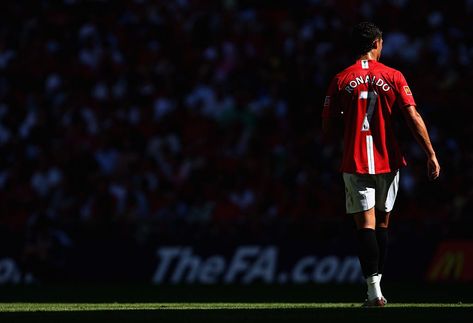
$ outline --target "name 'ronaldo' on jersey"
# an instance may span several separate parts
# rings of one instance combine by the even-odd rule
[[[330,85],[324,102],[323,117],[340,116],[342,113],[345,125],[344,138],[344,148],[341,171],[347,173],[372,174],[388,173],[406,165],[406,161],[398,146],[391,121],[392,107],[405,108],[409,106],[415,106],[414,98],[402,73],[374,60],[359,60],[335,76]]]

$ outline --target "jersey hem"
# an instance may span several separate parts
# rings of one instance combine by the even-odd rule
[[[367,171],[359,172],[361,171],[348,171],[341,169],[340,172],[350,174],[369,175],[377,175],[391,173],[400,170],[400,168],[405,166],[404,164],[403,166],[396,168],[384,170],[379,170],[372,174]]]

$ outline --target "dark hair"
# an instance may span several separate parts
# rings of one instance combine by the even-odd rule
[[[373,47],[375,40],[382,38],[382,32],[377,26],[372,23],[368,22],[361,22],[354,26],[352,30],[351,37],[351,42],[353,50],[356,55],[362,55],[370,51]]]

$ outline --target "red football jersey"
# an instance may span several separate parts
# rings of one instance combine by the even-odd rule
[[[374,60],[359,60],[335,76],[330,85],[325,100],[322,114],[324,118],[343,115],[344,123],[344,149],[341,172],[365,174],[377,174],[390,172],[405,166],[406,162],[400,150],[394,135],[391,117],[395,105],[402,109],[415,104],[414,98],[402,73],[392,68],[386,66]]]

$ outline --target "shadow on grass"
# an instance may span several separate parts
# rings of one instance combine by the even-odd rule
[[[391,308],[387,307],[370,309],[355,308],[307,309],[294,309],[216,310],[144,310],[102,311],[58,312],[30,312],[0,313],[0,322],[16,323],[21,322],[84,322],[88,323],[103,322],[119,323],[124,322],[211,322],[223,322],[227,323],[238,322],[259,322],[263,323],[286,322],[369,322],[398,323],[419,321],[424,322],[473,322],[473,308]]]
[[[293,302],[334,303],[363,302],[365,290],[363,285],[318,285],[314,284],[298,285],[250,285],[246,286],[234,285],[218,285],[214,286],[198,285],[135,285],[119,284],[115,285],[95,284],[79,284],[77,285],[49,285],[27,286],[0,286],[0,302],[37,302],[94,303],[110,303],[114,302],[125,303],[144,303],[153,302],[158,303],[175,302],[179,303],[194,302]],[[390,303],[459,303],[473,303],[473,284],[397,284],[384,283],[383,290]]]

